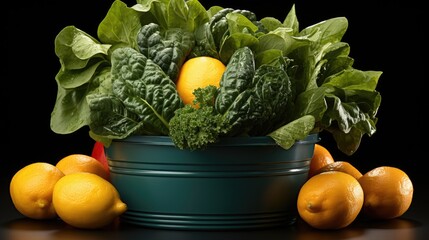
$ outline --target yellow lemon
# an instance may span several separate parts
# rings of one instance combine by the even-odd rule
[[[391,219],[402,216],[409,208],[412,202],[414,190],[413,184],[409,176],[402,170],[396,167],[386,166],[379,166],[367,172],[358,180],[363,189],[365,197],[364,199],[363,212],[366,216],[376,219]]]
[[[53,195],[53,203],[59,217],[65,222],[70,225],[78,228],[93,229],[100,228],[108,225],[114,221],[119,216],[126,211],[127,206],[120,198],[118,191],[111,183],[100,176],[93,173],[83,172],[77,172],[66,175],[58,181],[54,188]]]
[[[318,174],[323,172],[332,171],[338,171],[346,173],[351,175],[357,179],[359,179],[362,175],[362,173],[355,167],[350,163],[345,161],[336,161],[331,163],[330,163],[320,168],[316,171],[315,170],[315,174]]]
[[[315,173],[321,168],[327,165],[335,162],[335,161],[328,149],[323,146],[319,144],[315,144],[314,149],[313,156],[310,162],[308,177],[309,178],[310,178],[318,173]]]
[[[362,208],[364,199],[364,192],[357,179],[351,175],[343,172],[335,171],[328,171],[316,175],[312,177],[303,185],[298,194],[297,205],[298,212],[301,218],[311,226],[318,229],[339,229],[347,227],[356,219]]]
[[[102,163],[95,158],[88,155],[82,154],[71,154],[61,159],[56,163],[56,167],[62,171],[66,175],[77,172],[88,172],[96,174],[102,177],[107,180],[109,180],[109,172],[105,168]]]
[[[57,217],[52,201],[53,189],[58,180],[62,178],[64,175],[60,170],[50,163],[42,162],[37,162],[25,166],[16,172],[12,178],[10,184],[10,195],[15,208],[22,214],[30,218],[37,219],[48,219]]]
[[[221,79],[226,67],[221,61],[215,58],[206,56],[198,56],[200,57],[195,57],[188,60],[184,63],[180,71],[176,84],[176,88],[181,98],[185,104],[193,104],[195,97],[193,93],[195,89],[199,88],[203,88],[209,85],[212,85],[216,87],[219,87]]]

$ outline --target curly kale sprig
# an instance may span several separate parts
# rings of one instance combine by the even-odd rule
[[[170,135],[174,143],[178,148],[183,149],[195,150],[203,148],[209,144],[218,141],[219,135],[227,133],[229,129],[228,124],[220,114],[218,114],[213,105],[217,90],[217,88],[211,85],[204,88],[199,88],[194,91],[195,97],[194,104],[198,106],[188,105],[175,111],[175,115],[169,122]]]

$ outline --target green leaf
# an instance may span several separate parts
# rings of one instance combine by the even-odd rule
[[[367,133],[370,135],[375,132],[375,125],[373,121],[369,115],[360,109],[358,104],[354,102],[348,102],[342,101],[338,96],[328,95],[326,99],[327,99],[328,103],[328,109],[325,116],[329,116],[330,121],[336,121],[336,124],[341,131],[345,133],[350,132],[353,127],[357,127],[363,132]]]
[[[320,121],[323,117],[327,108],[327,104],[325,100],[326,92],[330,90],[329,88],[325,87],[321,87],[319,88],[310,90],[302,93],[297,97],[295,101],[295,106],[294,113],[295,114],[291,115],[292,120],[307,115],[312,115],[316,121]]]
[[[141,13],[142,15],[140,19],[142,25],[144,25],[150,23],[156,23],[162,27],[164,29],[168,29],[168,16],[167,11],[170,0],[136,0],[137,4],[136,4],[131,8]]]
[[[81,86],[75,89],[67,90],[58,85],[57,92],[57,99],[55,103],[54,108],[51,114],[50,126],[52,131],[58,134],[68,134],[74,132],[84,126],[88,124],[89,120],[89,108],[87,103],[85,99],[86,95],[86,85]]]
[[[326,130],[331,133],[336,143],[339,150],[349,156],[353,155],[359,147],[364,133],[357,128],[353,127],[348,133],[345,133],[335,128],[327,128]]]
[[[89,122],[90,111],[86,100],[86,96],[96,92],[111,92],[110,77],[110,68],[104,68],[97,72],[89,82],[75,88],[67,89],[62,88],[57,81],[58,88],[57,93],[57,98],[52,112],[50,125],[52,130],[56,133],[63,134],[68,134],[74,132],[84,126],[88,125],[90,121]]]
[[[325,20],[320,22],[312,25],[302,30],[299,34],[299,36],[311,35],[314,30],[321,33],[317,42],[318,45],[322,46],[328,43],[335,43],[340,41],[344,35],[348,27],[348,22],[347,18],[343,17],[338,17]]]
[[[226,38],[222,45],[221,46],[219,51],[220,57],[222,62],[229,62],[232,55],[239,49],[248,46],[246,47],[251,47],[257,44],[259,40],[255,37],[251,35],[244,33],[235,33]]]
[[[133,48],[137,48],[136,35],[141,26],[140,19],[140,13],[134,9],[130,8],[123,2],[119,0],[115,0],[111,6],[107,14],[98,27],[97,34],[101,42],[111,44],[119,44],[132,47]]]
[[[209,21],[208,15],[205,9],[198,0],[193,0],[185,1],[183,0],[171,0],[168,9],[168,29],[175,28],[180,28],[185,31],[191,32],[195,31],[196,28],[204,23]]]
[[[340,88],[352,90],[358,90],[375,91],[379,79],[382,73],[381,71],[363,71],[355,69],[348,69],[336,74],[331,76],[325,80],[324,85],[329,85],[334,86]]]
[[[76,88],[90,81],[98,68],[102,63],[109,63],[106,61],[99,61],[94,64],[90,65],[83,69],[69,70],[62,70],[62,69],[57,73],[56,78],[56,79],[61,87],[67,89],[71,89]]]
[[[108,54],[108,50],[110,49],[111,45],[106,44],[102,44],[94,38],[89,35],[81,30],[73,26],[67,26],[60,31],[57,35],[54,42],[55,46],[55,53],[60,60],[61,64],[61,70],[64,71],[69,70],[82,69],[86,67],[91,58],[99,58],[101,62]]]
[[[258,38],[259,42],[256,52],[259,53],[270,50],[275,49],[282,51],[284,53],[286,53],[289,46],[290,46],[285,40],[285,39],[277,34],[272,33],[268,33],[268,34],[263,35]]]
[[[90,116],[91,120],[89,124],[90,129],[93,134],[98,136],[99,140],[106,138],[109,139],[122,139],[142,131],[139,130],[144,127],[144,122],[140,121],[139,117],[136,113],[129,111],[120,99],[107,94],[92,94],[87,98],[91,112]]]
[[[314,127],[315,121],[314,117],[310,115],[306,115],[287,124],[272,132],[267,135],[273,138],[278,145],[287,150],[298,140],[302,140],[307,137]]]
[[[190,32],[177,28],[169,29],[165,31],[161,31],[160,26],[154,23],[152,23],[142,26],[137,35],[137,41],[140,52],[160,66],[165,73],[174,81],[177,79],[180,69],[193,47],[195,43],[194,35]]]
[[[283,22],[283,25],[288,28],[292,29],[292,35],[294,36],[298,34],[299,32],[299,23],[296,15],[295,4],[293,4],[291,8]]]
[[[283,27],[283,24],[277,19],[273,17],[265,17],[261,19],[260,22],[265,28],[268,31],[272,31],[281,27]]]
[[[139,52],[131,48],[117,48],[112,54],[112,71],[113,91],[114,95],[120,99],[128,110],[133,112],[139,116],[144,123],[145,130],[164,135],[168,134],[168,122],[174,116],[174,111],[183,106],[183,103],[176,90],[174,82],[165,74],[159,66]]]
[[[248,33],[252,34],[256,32],[258,28],[253,22],[243,15],[237,12],[231,12],[226,15],[227,25],[228,23],[229,34],[240,33]]]

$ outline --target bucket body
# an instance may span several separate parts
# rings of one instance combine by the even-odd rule
[[[135,136],[120,140],[115,140],[106,150],[112,183],[118,190],[122,200],[127,204],[128,209],[121,217],[122,221],[147,227],[196,230],[201,229],[236,229],[269,227],[294,224],[297,216],[296,203],[299,190],[307,179],[310,161],[312,157],[315,143],[320,140],[316,133],[301,141],[296,142],[290,149],[286,150],[277,145],[270,137],[241,137],[227,138],[202,150],[191,151],[178,149],[168,136]]]

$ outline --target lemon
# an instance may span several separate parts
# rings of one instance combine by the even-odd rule
[[[328,149],[325,147],[319,144],[315,144],[312,158],[310,162],[308,177],[309,178],[310,178],[318,173],[315,173],[321,168],[326,166],[327,165],[335,162],[335,160]]]
[[[301,188],[298,195],[297,204],[298,213],[303,220],[311,226],[318,229],[339,229],[347,227],[356,219],[362,208],[364,200],[364,192],[357,179],[351,175],[340,171],[327,171],[315,175],[305,182]]]
[[[25,166],[15,173],[11,180],[9,188],[12,201],[15,207],[19,212],[27,217],[35,219],[48,219],[57,217],[52,201],[53,189],[58,180],[61,179],[64,175],[60,170],[50,163],[44,162],[36,162]]]
[[[226,67],[221,61],[215,58],[206,56],[198,56],[200,57],[195,57],[188,60],[184,63],[180,71],[176,84],[176,88],[180,97],[185,104],[193,104],[195,97],[193,93],[195,89],[199,88],[203,88],[210,85],[217,87],[219,87],[221,79]]]
[[[78,228],[93,229],[104,227],[111,223],[119,216],[127,210],[127,205],[122,201],[116,188],[108,181],[96,174],[85,172],[77,172],[66,175],[57,182],[54,188],[53,195],[53,203],[59,217],[65,222],[70,225]]]
[[[383,220],[396,218],[401,216],[408,210],[412,203],[414,190],[413,184],[409,176],[402,170],[396,167],[388,166],[379,166],[367,172],[358,180],[363,189],[365,197],[362,214],[374,219],[383,219]]]
[[[64,157],[57,162],[55,166],[59,169],[66,175],[77,172],[88,172],[96,174],[102,177],[107,180],[109,180],[109,172],[107,172],[102,163],[93,157],[83,154],[71,154]]]

